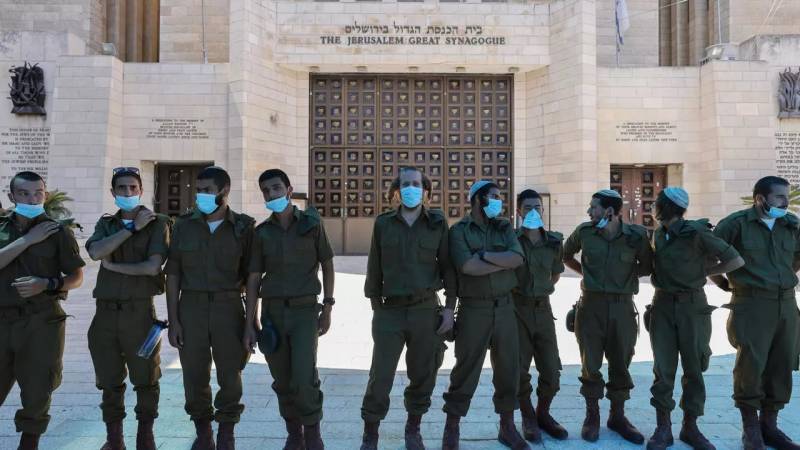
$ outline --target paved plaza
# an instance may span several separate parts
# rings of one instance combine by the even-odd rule
[[[336,303],[331,332],[320,340],[319,365],[325,399],[325,416],[322,429],[327,449],[358,449],[361,433],[360,404],[367,380],[372,346],[370,335],[371,310],[362,292],[366,257],[337,257]],[[94,302],[91,296],[98,265],[92,262],[87,267],[84,287],[71,293],[64,307],[72,317],[68,320],[63,383],[54,394],[50,427],[41,442],[41,449],[99,449],[104,441],[105,431],[98,406],[101,394],[95,387],[86,334],[94,309]],[[586,444],[579,436],[583,415],[583,401],[578,392],[579,358],[574,336],[565,330],[562,320],[579,293],[579,278],[567,275],[560,282],[552,299],[563,365],[562,388],[554,403],[553,414],[570,432],[569,441],[561,442],[547,438],[541,447],[567,449],[605,448],[635,448],[604,428],[597,444]],[[706,378],[708,393],[706,413],[699,424],[719,449],[739,449],[739,415],[731,399],[731,374],[734,358],[724,332],[727,310],[714,311],[713,357]],[[244,403],[246,407],[241,423],[236,429],[237,449],[281,449],[285,432],[284,425],[278,413],[276,397],[270,387],[271,379],[262,355],[255,354],[244,372]],[[156,423],[156,438],[159,449],[189,449],[195,431],[183,409],[183,387],[177,351],[166,344],[162,351],[162,367],[160,416]],[[497,419],[492,406],[492,374],[487,359],[479,387],[468,415],[462,423],[462,449],[503,449],[497,442]],[[649,387],[652,381],[652,357],[647,334],[642,329],[632,367],[636,387],[628,404],[630,419],[648,436],[655,427],[654,411],[649,404]],[[438,450],[443,426],[442,393],[447,387],[449,373],[455,362],[450,348],[439,376],[430,413],[424,417],[423,435],[429,448]],[[381,449],[402,449],[405,414],[401,394],[407,382],[401,372],[395,381],[389,417],[381,424]],[[15,449],[18,437],[14,430],[13,415],[20,403],[16,388],[0,410],[0,450]],[[800,441],[800,375],[796,374],[793,402],[781,415],[782,426],[791,437]],[[133,414],[135,395],[129,388],[126,397],[129,414],[125,424],[128,447],[134,448],[136,424]],[[706,287],[710,303],[718,306],[728,302],[728,295],[713,287]],[[644,282],[636,302],[641,312],[652,295],[652,287]],[[160,318],[167,317],[163,295],[156,300]],[[603,425],[607,416],[608,403],[601,404]],[[680,412],[673,415],[673,422],[680,423]],[[679,428],[677,424],[673,429],[676,439]],[[678,443],[674,449],[689,448]],[[398,370],[405,369],[402,359]]]

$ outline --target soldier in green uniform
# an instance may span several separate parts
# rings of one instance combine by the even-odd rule
[[[703,373],[708,367],[711,350],[709,346],[711,335],[711,314],[715,307],[708,304],[703,288],[707,276],[730,272],[744,265],[744,261],[730,244],[714,236],[707,219],[685,220],[684,215],[689,205],[689,194],[680,187],[666,187],[658,196],[655,203],[656,217],[660,224],[653,237],[654,257],[654,269],[652,283],[656,290],[649,313],[646,317],[654,358],[654,382],[651,388],[651,403],[657,412],[657,428],[647,444],[648,450],[664,449],[673,444],[670,415],[676,404],[672,397],[679,357],[683,370],[682,384],[683,390],[680,405],[685,413],[679,438],[694,449],[711,450],[715,448],[703,435],[697,427],[697,418],[704,414],[705,392]]]
[[[242,394],[241,374],[249,356],[242,343],[245,326],[245,312],[241,297],[248,271],[248,265],[253,236],[254,220],[247,215],[236,213],[229,207],[227,201],[231,186],[230,176],[220,167],[207,167],[197,177],[196,209],[178,219],[173,229],[168,261],[165,267],[167,278],[167,295],[170,344],[179,349],[186,400],[185,409],[195,423],[197,438],[193,445],[192,450],[213,449],[214,443],[211,419],[220,423],[215,447],[219,450],[234,449],[234,426],[239,420],[244,407],[240,402]],[[216,367],[219,390],[212,405],[210,378],[212,358]]]
[[[528,188],[517,195],[517,210],[519,217],[524,218],[521,227],[517,232],[518,240],[524,253],[525,263],[516,269],[518,284],[513,293],[519,331],[520,373],[519,401],[523,422],[523,434],[525,439],[538,443],[542,441],[540,428],[555,438],[562,440],[568,437],[568,431],[550,416],[550,406],[560,387],[560,376],[561,364],[557,343],[554,320],[549,297],[555,291],[555,285],[564,271],[563,258],[563,234],[545,229],[542,219],[543,209],[541,195]],[[536,390],[538,401],[535,411],[531,399],[533,391],[530,370],[532,359],[539,374]]]
[[[443,450],[459,449],[459,419],[467,414],[471,400],[477,386],[486,352],[490,347],[495,392],[493,398],[495,412],[500,415],[499,442],[514,449],[528,449],[528,444],[517,431],[514,421],[514,410],[518,408],[519,372],[519,341],[517,324],[511,292],[517,284],[514,269],[523,263],[523,253],[510,221],[498,217],[503,208],[498,185],[482,179],[472,185],[469,192],[471,212],[451,228],[449,238],[451,260],[457,273],[459,306],[455,347],[456,364],[450,375],[450,386],[444,394],[444,410],[447,414],[442,445]]]
[[[265,356],[274,381],[272,386],[278,397],[279,411],[286,423],[288,437],[284,448],[288,450],[316,450],[324,448],[320,430],[322,415],[323,398],[316,364],[318,337],[325,334],[330,326],[334,287],[334,256],[319,213],[311,206],[304,211],[290,204],[292,186],[286,173],[278,169],[264,171],[259,178],[259,187],[271,216],[256,228],[248,270],[246,328],[244,339],[245,350],[253,351],[262,323],[271,322],[278,336],[277,350]],[[264,301],[260,320],[256,318],[259,295]],[[322,269],[323,283],[319,282],[318,273],[320,265]],[[319,304],[317,297],[324,290],[323,304]]]
[[[790,188],[787,180],[772,175],[758,180],[753,191],[754,206],[734,213],[721,221],[714,230],[715,234],[734,247],[744,259],[745,265],[729,274],[727,279],[720,274],[711,278],[721,289],[733,291],[727,328],[729,342],[738,351],[733,372],[733,398],[741,413],[743,428],[742,440],[746,449],[763,449],[765,444],[781,450],[800,448],[776,426],[778,413],[790,400],[792,388],[792,370],[798,370],[798,330],[799,322],[795,291],[798,281],[796,273],[800,266],[800,222],[796,216],[787,212]]]
[[[604,356],[608,362],[609,382],[605,385],[606,397],[612,402],[607,426],[632,443],[642,444],[645,438],[624,416],[624,402],[630,398],[630,391],[634,386],[629,370],[638,333],[637,313],[632,296],[638,292],[638,277],[650,275],[652,270],[652,252],[645,228],[622,222],[620,214],[622,203],[622,197],[615,190],[602,190],[593,195],[587,212],[591,220],[578,226],[564,244],[564,259],[566,266],[582,275],[582,294],[575,320],[575,331],[582,359],[581,392],[586,402],[586,416],[581,433],[583,439],[592,442],[599,438],[599,399],[603,396],[604,382],[600,371]],[[573,255],[581,251],[581,262],[577,261]]]
[[[136,355],[156,319],[153,297],[164,292],[164,284],[160,270],[168,252],[169,217],[154,213],[138,203],[143,192],[139,169],[130,167],[121,167],[113,170],[111,193],[119,210],[113,215],[105,215],[98,220],[94,233],[86,242],[87,251],[93,260],[102,262],[93,294],[96,299],[96,312],[88,333],[89,346],[95,370],[97,388],[103,391],[101,408],[107,429],[107,441],[104,449],[124,449],[122,422],[125,416],[124,396],[126,389],[125,378],[128,371],[137,396],[136,416],[139,424],[137,434],[137,449],[155,449],[153,423],[158,414],[160,366],[159,347],[155,349],[152,358],[143,358]]]
[[[399,193],[401,204],[398,208],[380,215],[375,221],[365,283],[365,296],[371,300],[373,310],[372,333],[374,344],[370,375],[360,412],[365,424],[361,450],[377,450],[379,422],[386,417],[390,404],[389,397],[399,359],[405,346],[407,371],[410,383],[405,390],[405,406],[408,416],[405,428],[405,443],[408,450],[425,449],[420,432],[421,418],[429,409],[438,371],[441,365],[446,347],[440,334],[451,330],[457,297],[455,274],[449,261],[448,226],[445,216],[440,210],[427,208],[422,200],[431,194],[431,181],[415,168],[403,168],[394,183],[392,192]],[[437,291],[445,287],[446,308],[440,313]]]
[[[19,384],[22,407],[16,413],[14,419],[17,432],[22,432],[18,449],[26,450],[37,449],[40,436],[46,431],[50,419],[49,410],[52,393],[61,384],[66,314],[58,303],[66,291],[78,288],[82,284],[84,262],[80,257],[77,243],[71,231],[47,216],[43,205],[47,194],[44,180],[34,172],[19,172],[11,179],[9,198],[15,205],[11,212],[0,218],[0,407],[4,403],[15,381]]]

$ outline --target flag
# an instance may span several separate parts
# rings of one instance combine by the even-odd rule
[[[630,26],[630,24],[626,0],[615,0],[615,17],[617,41],[618,46],[624,44],[623,36]]]

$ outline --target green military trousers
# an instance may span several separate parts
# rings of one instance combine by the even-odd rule
[[[491,350],[490,357],[493,373],[493,383],[495,391],[493,397],[494,408],[497,413],[511,412],[518,408],[519,372],[519,341],[517,323],[511,294],[496,298],[461,298],[457,323],[458,330],[455,342],[455,351],[456,363],[451,373],[449,389],[444,394],[445,403],[443,409],[446,413],[461,416],[466,416],[474,393],[478,385],[481,371],[487,350]]]
[[[711,314],[716,307],[708,305],[704,291],[701,289],[696,291],[672,294],[662,290],[656,290],[649,320],[649,332],[654,358],[654,380],[651,390],[651,405],[660,411],[672,411],[677,404],[672,397],[679,358],[684,373],[681,380],[682,390],[680,405],[686,415],[698,417],[703,415],[706,395],[703,373],[708,367],[711,350],[709,345],[712,329]]]
[[[279,341],[276,351],[266,357],[269,369],[274,381],[272,387],[278,397],[279,411],[282,417],[289,420],[298,420],[305,425],[313,425],[321,421],[323,414],[323,399],[317,367],[318,331],[318,319],[320,311],[316,295],[291,298],[265,298],[262,310],[262,324],[265,316],[269,317],[277,332]]]
[[[40,299],[19,307],[0,307],[0,407],[4,403],[15,381],[20,385],[21,408],[16,412],[14,420],[17,432],[40,435],[46,431],[50,419],[49,410],[53,391],[61,384],[63,364],[62,360],[65,340],[65,324],[66,316],[60,305],[53,299]]]
[[[725,305],[731,309],[727,325],[729,343],[738,351],[733,371],[733,396],[737,407],[748,405],[760,410],[776,411],[782,409],[790,400],[792,389],[792,370],[798,369],[798,332],[799,314],[793,290],[787,290],[782,293],[734,292],[731,305]]]
[[[146,359],[137,356],[137,351],[146,338],[156,317],[152,298],[142,298],[122,301],[98,299],[96,311],[88,332],[88,343],[95,371],[96,385],[102,392],[101,408],[104,422],[114,422],[126,418],[124,396],[126,389],[125,378],[130,372],[130,381],[138,398],[135,410],[137,420],[155,419],[158,415],[160,364],[160,342],[156,347],[151,357]]]
[[[609,381],[605,386],[607,398],[613,402],[630,399],[630,390],[634,387],[629,368],[633,355],[638,332],[637,315],[631,295],[597,293],[588,291],[583,294],[577,310],[575,322],[575,332],[579,346],[582,364],[581,374],[579,378],[582,384],[580,391],[586,399],[598,399],[603,397],[604,382],[601,370],[604,356],[607,360]]]
[[[538,397],[554,397],[560,388],[560,371],[562,367],[557,343],[554,319],[548,296],[533,298],[514,295],[519,337],[520,373],[519,399],[531,398],[533,390],[530,371],[532,361],[534,361],[538,376],[536,392]]]
[[[239,292],[216,292],[182,291],[179,303],[179,318],[183,331],[183,347],[179,352],[182,368],[186,401],[185,410],[193,420],[209,420],[213,418],[218,422],[237,423],[244,408],[240,401],[242,396],[242,371],[249,357],[242,344],[245,321],[244,308]],[[213,408],[210,381],[212,358],[215,365],[219,390],[214,399]]]
[[[372,335],[374,344],[369,379],[362,404],[361,415],[365,422],[378,422],[386,417],[390,404],[390,394],[401,353],[406,347],[406,364],[409,383],[404,392],[404,405],[409,415],[424,415],[429,409],[438,371],[441,366],[446,347],[441,337],[436,334],[439,323],[438,301],[434,292],[427,297],[410,305],[399,299],[389,298],[382,304],[374,308],[372,324]]]

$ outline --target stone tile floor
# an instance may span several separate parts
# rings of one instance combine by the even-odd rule
[[[325,399],[323,434],[328,449],[358,449],[361,434],[360,405],[368,374],[371,351],[370,327],[371,313],[362,293],[364,257],[337,257],[337,304],[334,311],[334,328],[320,342],[319,365]],[[54,395],[49,429],[41,442],[41,449],[99,449],[104,441],[104,428],[98,407],[100,392],[95,388],[93,371],[85,336],[94,310],[91,294],[98,265],[91,263],[87,268],[85,286],[71,294],[64,307],[73,317],[68,321],[63,383]],[[553,405],[553,413],[570,431],[569,441],[561,442],[547,438],[541,447],[567,449],[616,448],[635,448],[604,428],[598,443],[590,444],[580,440],[579,432],[583,417],[583,401],[578,392],[579,357],[573,335],[563,329],[562,319],[579,294],[579,279],[565,276],[552,299],[563,363],[562,388]],[[706,376],[708,399],[701,427],[719,449],[739,449],[739,415],[731,400],[731,373],[734,357],[725,337],[724,328],[728,313],[722,310],[713,314],[715,329],[711,344],[715,354]],[[244,401],[246,408],[241,423],[236,429],[237,449],[282,449],[285,430],[277,409],[277,400],[270,387],[271,380],[262,356],[256,353],[244,372]],[[183,388],[177,352],[166,344],[162,352],[163,370],[160,416],[156,423],[156,437],[159,449],[190,449],[194,429],[183,410]],[[491,404],[491,371],[487,361],[470,412],[462,423],[462,449],[504,449],[496,440],[497,420]],[[632,370],[636,387],[628,406],[629,416],[645,435],[651,433],[655,425],[654,411],[649,404],[652,358],[646,333],[640,335]],[[423,435],[429,448],[439,448],[444,416],[441,410],[442,398],[454,360],[452,351],[448,351],[438,379],[431,410],[424,418]],[[402,449],[404,416],[402,391],[407,381],[399,371],[393,391],[391,411],[381,427],[381,449]],[[14,429],[13,416],[20,403],[16,387],[0,410],[0,450],[16,448],[18,437]],[[780,423],[789,435],[800,441],[800,374],[796,374],[793,401],[781,415]],[[125,424],[128,447],[134,449],[136,425],[133,415],[136,394],[129,388],[126,397],[129,414]],[[636,301],[641,312],[652,294],[652,287],[644,282]],[[709,286],[709,301],[717,306],[727,302],[726,294]],[[156,301],[160,316],[166,316],[163,296]],[[608,404],[602,403],[602,421],[606,420]],[[680,412],[675,412],[673,422],[680,423]],[[679,428],[677,424],[673,429],[676,439]],[[678,442],[676,449],[689,448]],[[402,359],[398,370],[405,370]]]

